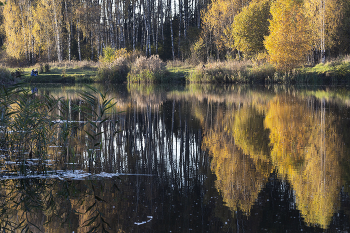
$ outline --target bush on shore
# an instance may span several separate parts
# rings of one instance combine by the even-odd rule
[[[118,49],[114,49],[110,47],[106,47],[103,51],[104,55],[99,58],[99,66],[97,74],[97,79],[99,82],[110,83],[121,83],[126,81],[129,72],[131,68],[133,63],[141,56],[141,52],[137,51],[127,52],[126,48]]]
[[[111,62],[105,63],[101,62],[97,73],[97,79],[99,82],[110,83],[121,83],[125,81],[128,73],[129,69],[128,63],[125,57],[121,57]]]
[[[14,78],[11,74],[11,71],[5,67],[1,66],[0,67],[0,85],[9,85],[15,83],[15,76]]]
[[[128,82],[135,83],[157,83],[169,81],[170,80],[166,80],[166,63],[165,63],[160,59],[158,55],[152,55],[151,57],[147,58],[145,56],[141,56],[137,58],[135,62],[131,65],[131,69],[127,76],[127,78]]]
[[[117,50],[110,47],[106,47],[103,51],[104,55],[100,57],[99,62],[99,66],[97,74],[97,79],[99,82],[110,83],[121,83],[125,81],[129,70],[128,59],[127,61],[128,54],[126,50],[124,49]]]
[[[252,60],[242,61],[230,61],[209,63],[204,65],[202,64],[197,66],[194,71],[187,76],[187,81],[194,83],[257,83],[268,84],[272,83],[291,84],[322,84],[326,85],[333,84],[350,84],[350,57],[346,57],[330,61],[324,64],[321,63],[313,67],[305,67],[297,68],[287,72],[278,72],[273,65],[266,62],[262,63],[256,63]]]
[[[191,82],[204,83],[263,83],[270,79],[274,76],[275,70],[273,66],[268,64],[258,65],[255,64],[251,61],[236,61],[232,61],[218,62],[206,64],[205,65],[201,64],[197,66],[195,70],[187,76],[187,81]]]

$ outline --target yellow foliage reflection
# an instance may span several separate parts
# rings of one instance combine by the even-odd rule
[[[231,134],[227,134],[233,126],[233,120],[232,115],[226,115],[226,117],[218,111],[218,124],[214,124],[214,128],[209,130],[203,140],[203,147],[211,152],[212,160],[211,167],[217,177],[216,184],[216,188],[220,191],[227,206],[234,212],[241,209],[246,215],[250,215],[250,211],[256,200],[260,191],[265,185],[272,170],[270,165],[265,162],[264,155],[260,156],[258,152],[255,156],[246,155],[244,150],[239,149],[234,142],[235,141]]]
[[[285,98],[277,98],[270,103],[270,107],[266,117],[266,127],[271,130],[270,139],[273,146],[271,154],[271,158],[279,173],[282,177],[288,179],[295,191],[296,201],[297,206],[305,220],[305,222],[311,225],[317,225],[323,228],[327,228],[335,211],[336,211],[339,205],[339,199],[338,194],[340,190],[341,180],[341,169],[339,163],[342,152],[341,139],[337,133],[335,127],[336,117],[330,113],[326,111],[324,102],[321,103],[321,108],[315,110],[306,107],[306,105],[295,99]]]
[[[274,168],[279,177],[288,181],[294,191],[296,205],[308,225],[317,226],[327,229],[332,217],[339,207],[339,194],[341,186],[341,167],[339,163],[343,155],[342,138],[337,131],[337,117],[326,108],[325,100],[317,101],[311,98],[307,101],[288,96],[277,96],[266,104],[257,107],[248,104],[236,106],[232,104],[232,109],[217,109],[216,123],[208,125],[202,120],[206,126],[206,132],[203,142],[204,149],[208,149],[212,158],[212,171],[217,175],[216,187],[222,194],[224,200],[233,211],[240,209],[248,215],[261,190]]]

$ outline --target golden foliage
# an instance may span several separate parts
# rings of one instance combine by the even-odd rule
[[[235,47],[239,50],[248,53],[257,53],[263,51],[265,48],[263,43],[264,37],[268,35],[268,20],[270,16],[270,0],[264,0],[260,2],[253,2],[247,6],[243,8],[241,12],[234,17],[234,21],[231,27],[232,35],[234,42]]]
[[[24,55],[25,50],[23,49],[26,44],[26,34],[23,30],[23,24],[21,14],[20,6],[12,0],[8,0],[4,7],[4,12],[8,12],[4,16],[4,29],[6,33],[6,50],[9,55],[16,58],[19,58]]]
[[[212,157],[211,168],[217,178],[215,185],[217,189],[221,192],[223,199],[227,206],[231,209],[233,213],[238,210],[242,210],[246,215],[250,215],[250,211],[256,200],[260,191],[268,180],[272,167],[265,163],[260,159],[245,153],[238,147],[234,143],[235,139],[229,134],[227,134],[228,130],[233,128],[234,118],[232,113],[224,117],[222,111],[218,111],[218,121],[220,123],[215,128],[208,131],[203,139],[203,144],[204,149],[208,149]]]
[[[237,108],[233,105],[228,105],[224,108],[218,107],[215,118],[210,120],[211,124],[207,124],[205,113],[196,108],[196,115],[205,129],[205,135],[202,142],[203,149],[207,149],[212,157],[211,168],[217,177],[216,186],[228,207],[233,211],[241,210],[248,215],[261,190],[264,186],[274,168],[279,178],[287,181],[294,191],[296,206],[300,211],[307,225],[320,227],[326,229],[329,225],[333,215],[338,209],[340,205],[338,195],[341,188],[341,179],[342,169],[340,165],[345,152],[342,144],[343,140],[337,129],[338,119],[325,106],[324,102],[315,102],[311,106],[301,99],[289,96],[276,96],[262,104],[257,96],[247,104],[241,105]],[[316,110],[313,106],[318,106]]]
[[[320,32],[323,26],[325,27],[325,44],[326,48],[331,48],[336,45],[337,41],[339,41],[342,31],[341,27],[344,22],[344,18],[345,12],[349,6],[347,2],[342,0],[330,0],[324,1],[325,6],[324,13],[321,9],[321,5],[322,1],[316,0],[304,0],[305,12],[311,32],[311,37],[310,39],[314,47],[321,50],[321,44],[320,46],[321,38]],[[323,16],[325,21],[323,25],[321,19]]]
[[[202,22],[205,36],[210,37],[208,40],[212,39],[218,50],[223,50],[224,48],[232,46],[232,38],[229,32],[235,16],[245,5],[249,4],[250,0],[245,2],[234,0],[215,0],[210,4],[209,4],[206,10],[202,12]]]
[[[303,5],[301,2],[294,0],[278,0],[272,3],[271,8],[272,19],[269,26],[270,34],[265,40],[265,46],[270,56],[270,62],[276,65],[277,69],[285,71],[288,71],[302,64],[305,60],[305,56],[311,48],[309,36],[309,30],[306,17],[304,15]]]
[[[291,184],[295,192],[297,206],[304,218],[306,223],[310,225],[316,225],[326,229],[334,213],[337,209],[339,205],[339,200],[337,196],[340,190],[341,184],[341,169],[339,163],[342,153],[341,138],[337,133],[334,125],[336,118],[330,113],[326,113],[324,108],[319,111],[313,111],[296,99],[278,97],[271,102],[266,118],[265,125],[271,130],[270,139],[272,145],[271,158],[274,164],[278,169],[280,176],[288,180]]]

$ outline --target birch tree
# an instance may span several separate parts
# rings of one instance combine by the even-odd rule
[[[337,0],[305,0],[305,11],[308,22],[311,32],[311,39],[314,50],[319,53],[321,58],[321,62],[324,63],[326,58],[326,51],[331,49],[338,45],[340,39],[341,33],[341,26],[343,26],[345,11],[349,4],[347,1]]]
[[[208,5],[202,16],[202,21],[204,33],[206,34],[207,42],[211,43],[211,39],[214,44],[216,49],[216,58],[219,59],[219,55],[220,51],[225,51],[227,48],[226,44],[229,44],[231,39],[230,37],[226,37],[227,33],[225,31],[229,30],[234,20],[234,16],[240,12],[242,8],[247,5],[249,1],[244,2],[233,0],[215,0],[209,5]]]
[[[288,71],[302,64],[306,58],[306,54],[311,50],[309,34],[310,35],[306,17],[305,17],[303,9],[303,3],[295,0],[277,0],[272,3],[270,12],[271,12],[272,17],[269,28],[270,34],[266,38],[264,43],[270,57],[270,62],[276,65],[276,68],[283,71]]]
[[[25,44],[25,37],[22,33],[23,28],[22,21],[20,15],[20,9],[16,2],[12,0],[8,0],[4,7],[4,12],[6,12],[6,14],[4,14],[4,30],[6,34],[6,52],[11,56],[18,59],[24,56],[25,50],[24,52]]]
[[[241,12],[235,16],[234,21],[231,28],[232,37],[234,42],[234,47],[241,51],[248,53],[257,53],[263,51],[265,48],[263,43],[264,37],[268,35],[268,28],[269,24],[268,20],[270,17],[270,0],[263,0],[265,1],[251,3],[249,6],[243,8]]]

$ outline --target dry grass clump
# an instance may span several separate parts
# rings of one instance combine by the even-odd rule
[[[237,61],[231,60],[233,61],[218,62],[214,62],[205,64],[201,64],[196,67],[195,71],[190,74],[186,79],[190,82],[213,83],[221,83],[242,82],[246,82],[246,77],[245,75],[248,67],[253,65],[248,61],[243,62],[241,61]]]
[[[166,81],[165,79],[166,67],[166,63],[165,63],[160,59],[158,55],[152,55],[152,56],[148,58],[144,56],[142,56],[138,57],[132,65],[129,73],[127,78],[129,83],[130,82],[134,82],[132,83],[138,82],[138,83],[142,82],[151,83],[158,82],[162,82]]]
[[[51,67],[56,67],[60,68],[64,67],[68,69],[71,68],[84,68],[97,67],[98,65],[98,63],[93,61],[89,61],[85,60],[81,61],[71,60],[73,61],[64,60],[66,61],[58,62],[54,62],[46,63]]]
[[[195,71],[188,75],[187,79],[189,82],[206,83],[262,83],[270,77],[273,77],[275,70],[273,66],[266,63],[262,64],[258,64],[250,60],[241,61],[233,60],[222,62],[213,62],[205,64],[201,64],[196,67]]]
[[[192,66],[188,61],[174,60],[171,60],[167,61],[167,68],[180,68],[178,67],[185,68],[192,67]]]

